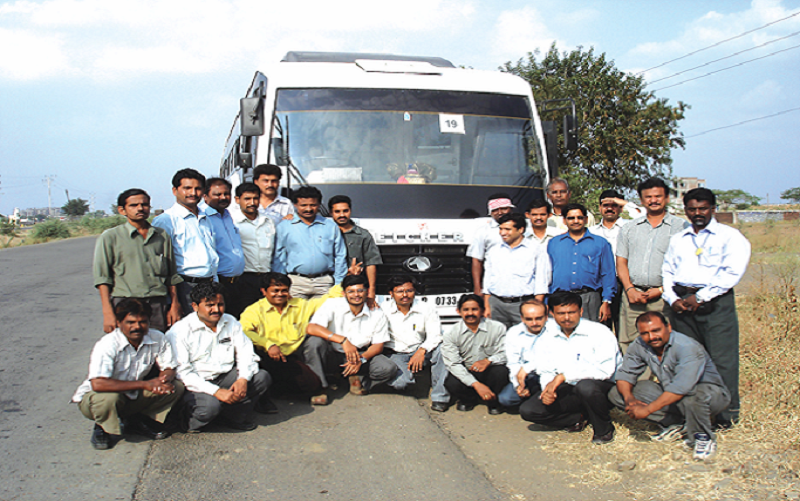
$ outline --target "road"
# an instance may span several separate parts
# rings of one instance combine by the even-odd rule
[[[0,500],[181,500],[318,499],[331,500],[370,499],[477,499],[573,499],[583,493],[547,471],[564,471],[564,466],[534,447],[537,439],[516,416],[489,417],[481,407],[467,414],[450,410],[445,416],[430,417],[426,400],[387,392],[357,398],[341,390],[331,405],[315,409],[302,400],[279,400],[280,414],[259,417],[260,428],[247,434],[214,427],[199,435],[177,435],[157,444],[131,436],[109,451],[95,451],[88,442],[92,426],[68,400],[85,376],[91,347],[102,334],[99,301],[90,276],[94,238],[88,237],[0,251],[0,326],[3,343],[0,360]],[[519,433],[528,433],[521,443]]]

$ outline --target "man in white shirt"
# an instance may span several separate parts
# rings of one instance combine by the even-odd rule
[[[540,377],[540,384],[543,389],[538,395],[523,402],[520,407],[520,415],[524,420],[547,426],[566,429],[570,432],[579,432],[585,428],[587,420],[593,427],[593,444],[605,444],[614,440],[614,428],[610,416],[611,404],[606,396],[614,385],[614,375],[622,360],[616,338],[608,328],[599,323],[582,318],[582,301],[580,295],[569,292],[557,292],[549,296],[548,302],[556,324],[548,324],[548,331],[541,346],[536,347],[547,355],[540,358],[541,363],[537,367]]]
[[[389,339],[388,323],[385,314],[379,309],[371,310],[365,306],[368,292],[368,281],[364,275],[349,275],[341,282],[345,297],[328,299],[314,314],[307,328],[307,334],[325,339],[329,348],[326,358],[343,368],[342,375],[349,378],[351,394],[364,395],[371,389],[396,377],[400,371],[395,363],[382,354],[384,345]]]
[[[549,181],[546,190],[547,197],[552,206],[552,213],[547,224],[556,229],[561,233],[567,232],[568,228],[565,222],[565,217],[564,208],[569,204],[571,199],[571,190],[567,181],[562,178],[554,178]],[[586,227],[590,227],[596,224],[595,219],[592,213],[587,211]]]
[[[749,262],[751,247],[747,239],[736,229],[720,224],[714,217],[717,197],[708,188],[696,188],[686,193],[683,200],[687,218],[691,221],[692,226],[671,237],[662,268],[664,298],[671,306],[671,323],[674,329],[700,342],[707,350],[731,394],[731,400],[729,408],[716,417],[720,427],[728,427],[736,422],[739,416],[739,330],[733,288],[742,278]]]
[[[225,304],[221,285],[215,281],[198,284],[191,292],[192,305],[194,312],[177,323],[168,331],[167,336],[172,345],[178,364],[178,377],[184,384],[186,388],[182,401],[187,422],[183,423],[188,433],[198,433],[218,416],[223,417],[226,425],[237,430],[250,431],[258,426],[253,420],[254,407],[258,399],[268,388],[271,383],[269,374],[259,368],[252,342],[245,335],[239,322],[233,317],[224,313]]]
[[[212,281],[216,277],[219,258],[215,248],[212,225],[202,210],[198,207],[205,188],[205,177],[194,169],[182,169],[173,176],[172,182],[176,203],[153,220],[152,225],[164,229],[171,237],[177,272],[184,281],[175,287],[184,317],[192,311],[190,292],[198,284]]]
[[[543,338],[543,333],[548,317],[548,307],[542,302],[535,299],[528,299],[519,306],[521,322],[513,326],[506,332],[505,343],[505,349],[510,382],[498,395],[498,401],[503,407],[510,408],[519,406],[522,401],[541,391],[537,369],[537,356],[541,356],[536,346]]]
[[[388,320],[390,340],[385,343],[385,353],[400,368],[400,375],[387,383],[393,388],[400,391],[415,383],[415,374],[423,370],[425,366],[431,367],[431,409],[438,412],[445,412],[449,407],[450,396],[444,385],[447,374],[447,369],[442,360],[440,347],[442,339],[441,322],[434,306],[427,302],[415,301],[416,287],[412,277],[405,275],[392,276],[388,281],[390,299],[382,304],[381,308]]]
[[[125,431],[141,434],[155,440],[166,438],[171,434],[163,424],[172,406],[183,394],[184,388],[180,381],[175,381],[175,370],[176,364],[170,344],[162,333],[149,329],[150,305],[140,299],[124,298],[113,308],[118,327],[104,336],[96,343],[91,355],[88,376],[72,397],[72,402],[77,403],[81,412],[96,423],[90,440],[94,448],[100,450],[111,449],[121,437],[120,417],[125,421]]]
[[[275,226],[271,219],[259,211],[259,199],[261,192],[258,186],[253,183],[246,182],[237,186],[235,200],[239,209],[231,212],[234,223],[239,230],[245,261],[244,271],[235,286],[235,291],[239,298],[244,309],[261,299],[260,289],[262,276],[270,272],[275,240]]]
[[[542,301],[547,293],[550,282],[550,258],[540,246],[525,238],[526,220],[521,214],[514,213],[503,215],[499,220],[499,233],[502,240],[501,244],[492,246],[487,253],[485,262],[484,293],[485,316],[504,324],[507,328],[519,322],[519,306],[523,301],[535,298]]]
[[[551,210],[551,206],[545,199],[533,199],[528,206],[525,215],[530,222],[531,232],[525,236],[538,244],[546,253],[548,240],[564,232],[554,227],[547,225]]]
[[[487,252],[492,246],[501,244],[502,240],[499,235],[499,225],[498,221],[504,214],[509,214],[514,207],[508,194],[504,193],[497,193],[490,196],[487,203],[489,218],[482,219],[471,244],[465,254],[472,259],[471,272],[473,280],[474,294],[483,297],[483,285],[484,259]]]
[[[295,212],[292,202],[287,198],[278,194],[279,187],[282,176],[282,172],[280,166],[269,164],[260,164],[253,170],[253,181],[260,189],[260,197],[259,212],[271,219],[275,226],[288,216],[294,216]]]

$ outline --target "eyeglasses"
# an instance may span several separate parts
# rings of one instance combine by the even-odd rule
[[[395,290],[391,291],[395,294],[400,295],[410,295],[414,293],[415,293],[415,289],[404,289],[402,290]]]
[[[362,288],[358,288],[360,289],[349,289],[345,290],[345,294],[357,294],[364,293],[366,289]]]

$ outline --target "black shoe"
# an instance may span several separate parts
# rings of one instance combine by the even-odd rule
[[[146,416],[138,416],[127,421],[125,431],[128,433],[136,434],[144,436],[153,440],[162,440],[168,438],[171,433],[163,424]]]
[[[572,433],[576,433],[580,432],[584,430],[587,424],[587,421],[582,419],[576,423],[566,429],[567,432]]]
[[[254,407],[255,412],[262,414],[277,414],[279,411],[276,405],[266,395],[262,395],[259,399]]]
[[[504,408],[499,406],[491,406],[489,407],[488,408],[488,414],[491,415],[499,415],[503,413],[504,412]]]
[[[727,419],[721,418],[718,416],[715,421],[714,427],[714,431],[723,431],[731,429],[734,425],[733,421]]]
[[[612,442],[614,439],[615,431],[613,428],[610,432],[604,435],[600,436],[595,435],[592,440],[592,443],[600,445],[606,444]]]
[[[249,421],[239,421],[223,420],[221,423],[230,428],[243,431],[251,431],[257,428],[259,426],[255,422]]]
[[[457,405],[457,410],[463,412],[471,411],[474,407],[475,405],[473,404],[469,405],[459,402]]]
[[[447,402],[432,402],[431,406],[431,410],[438,412],[446,412],[449,408],[449,403]]]
[[[90,441],[93,447],[97,450],[106,450],[111,448],[115,445],[115,441],[113,440],[112,435],[108,434],[99,424],[95,424]]]

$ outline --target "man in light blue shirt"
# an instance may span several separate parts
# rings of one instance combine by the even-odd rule
[[[491,247],[487,253],[485,261],[484,292],[485,315],[504,324],[507,328],[518,323],[520,304],[525,300],[535,298],[542,301],[547,293],[550,280],[549,259],[540,246],[525,237],[526,220],[523,215],[515,213],[500,216],[498,229],[502,242]]]
[[[231,214],[228,209],[231,203],[231,185],[227,180],[220,178],[212,178],[207,180],[204,198],[206,206],[205,213],[212,226],[215,246],[219,259],[217,272],[218,280],[223,286],[223,292],[226,302],[226,311],[237,319],[245,307],[235,291],[235,284],[240,279],[245,267],[245,262],[239,230],[235,224]]]
[[[219,258],[215,248],[212,227],[204,212],[200,210],[198,206],[205,188],[205,177],[194,169],[182,169],[173,176],[172,182],[176,203],[153,220],[152,225],[164,229],[171,236],[177,272],[183,278],[183,282],[176,285],[178,298],[184,317],[193,311],[189,294],[196,284],[213,281],[216,275]]]
[[[501,405],[508,408],[517,406],[524,400],[540,392],[539,376],[536,371],[537,357],[542,355],[536,350],[537,343],[543,338],[543,334],[548,317],[548,307],[540,301],[535,299],[530,299],[523,302],[520,306],[520,323],[511,327],[506,333],[505,346],[510,383],[498,394],[498,400]]]
[[[304,186],[294,192],[292,198],[298,217],[283,222],[277,226],[276,237],[276,248],[271,270],[289,275],[292,281],[290,292],[293,297],[308,299],[324,296],[333,284],[340,283],[347,273],[346,248],[341,232],[335,222],[317,214],[322,200],[322,195],[318,189],[308,186]]]

